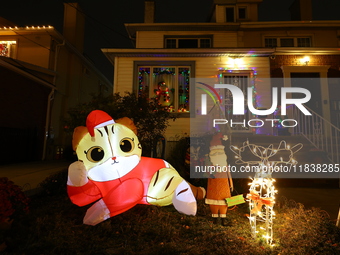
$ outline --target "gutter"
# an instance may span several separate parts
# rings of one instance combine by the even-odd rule
[[[46,156],[47,140],[50,134],[50,125],[51,113],[51,109],[52,101],[54,98],[55,89],[52,89],[48,96],[46,115],[45,126],[45,133],[44,131],[45,137],[44,135],[43,151],[42,160],[45,160]],[[65,40],[63,40],[63,42],[61,44],[57,44],[56,47],[56,51],[54,63],[54,69],[53,67],[54,72],[57,72],[58,55],[59,55],[60,48],[61,46],[65,46]],[[54,85],[56,84],[57,74],[56,74],[53,79],[53,83]]]

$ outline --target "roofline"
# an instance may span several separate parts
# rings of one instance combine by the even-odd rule
[[[41,33],[47,32],[50,36],[55,38],[62,45],[64,41],[65,42],[65,46],[69,48],[69,50],[78,56],[83,62],[86,65],[94,71],[105,83],[105,84],[108,88],[112,88],[114,86],[113,85],[104,74],[99,71],[95,65],[78,50],[78,49],[65,39],[65,37],[61,34],[52,26],[32,26],[20,27],[14,26],[16,27],[0,27],[0,33],[7,33],[11,35],[18,35],[26,33],[30,33],[34,32]]]
[[[330,21],[316,21],[313,20],[309,21],[266,21],[246,22],[214,23],[216,22],[188,23],[126,23],[125,27],[129,36],[133,38],[137,31],[234,31],[251,29],[286,28],[318,28],[316,27],[323,28],[327,27],[330,28],[338,28],[340,25],[340,20]]]
[[[277,47],[279,48],[275,48],[275,55],[340,55],[340,48],[319,48],[309,47],[305,48],[289,47]]]
[[[264,57],[272,55],[340,55],[340,48],[291,48],[282,47],[278,48],[218,48],[184,49],[141,49],[140,48],[134,49],[126,49],[104,48],[100,49],[103,53],[109,60],[113,65],[115,61],[114,58],[117,57],[156,57],[160,58],[171,57],[217,57],[221,56],[234,57],[249,57],[251,56]]]
[[[21,75],[29,79],[47,87],[53,90],[57,90],[56,86],[55,85],[44,80],[22,69],[10,63],[5,61],[2,59],[0,59],[0,65]],[[44,71],[44,73],[50,73],[50,69],[38,68],[41,70],[39,71]],[[29,63],[23,62],[24,65],[30,65]]]
[[[62,35],[56,30],[54,30],[54,34],[60,41],[60,43],[65,42],[65,45],[73,52],[89,67],[94,71],[95,71],[97,75],[101,77],[105,83],[106,86],[111,89],[113,88],[113,84],[105,77],[103,73],[99,71],[95,65],[78,50],[78,49],[65,39],[66,38]]]
[[[268,56],[274,53],[275,49],[273,48],[212,48],[178,49],[154,49],[156,48],[148,49],[144,49],[139,48],[135,49],[121,49],[103,48],[102,51],[111,62],[114,63],[114,57],[211,57],[228,56],[232,57],[257,56]]]

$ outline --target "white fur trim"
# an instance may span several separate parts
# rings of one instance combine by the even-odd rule
[[[99,124],[94,127],[94,128],[98,128],[102,127],[112,124],[116,123],[113,121],[115,120],[110,120]]]
[[[217,205],[227,205],[226,201],[224,200],[218,200],[206,198],[205,201],[206,204]]]
[[[210,146],[210,150],[220,149],[224,149],[226,147],[222,145],[212,145],[214,146]]]

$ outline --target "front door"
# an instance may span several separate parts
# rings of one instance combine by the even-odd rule
[[[305,105],[318,114],[322,116],[322,104],[321,95],[320,74],[318,73],[291,73],[291,86],[294,87],[299,87],[304,88],[310,91],[311,95],[311,98]],[[299,98],[300,95],[296,93],[293,93],[293,98]]]

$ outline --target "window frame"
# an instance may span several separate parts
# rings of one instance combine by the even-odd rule
[[[133,65],[134,65],[133,73],[134,77],[133,82],[133,91],[138,97],[139,77],[139,68],[142,67],[174,67],[178,68],[185,67],[189,67],[190,69],[190,74],[189,81],[191,81],[191,79],[195,77],[195,68],[196,62],[194,61],[134,61]],[[194,84],[189,83],[189,112],[179,112],[177,111],[178,103],[178,99],[176,95],[174,105],[176,105],[176,111],[171,114],[180,114],[180,117],[190,117],[190,113],[194,108],[194,96],[193,98],[194,93],[191,93],[190,90],[195,89]],[[178,86],[178,79],[176,82],[176,86]]]
[[[310,36],[265,36],[263,40],[263,43],[264,47],[274,47],[287,48],[291,47],[304,48],[308,48],[312,47],[312,37]],[[293,39],[293,46],[281,46],[281,39]],[[309,39],[309,46],[298,46],[298,40],[301,39]],[[276,46],[270,46],[266,45],[266,39],[276,40]]]
[[[249,16],[248,14],[248,10],[247,6],[238,6],[237,9],[237,19],[239,20],[243,20],[241,21],[247,20]],[[245,11],[244,15],[246,16],[243,18],[240,17],[240,10],[242,9],[246,10]]]
[[[179,40],[184,39],[197,39],[198,47],[196,48],[202,48],[201,45],[201,40],[204,39],[209,39],[210,41],[210,47],[207,48],[213,48],[213,35],[195,35],[189,36],[191,35],[175,36],[167,35],[165,36],[164,37],[164,48],[169,49],[171,49],[167,47],[167,40],[176,40],[175,45],[176,43],[176,47],[172,49],[174,49],[179,49]],[[208,47],[203,47],[206,48]]]
[[[254,71],[252,70],[230,70],[226,71],[224,70],[219,72],[220,81],[223,85],[226,81],[226,77],[234,77],[232,76],[246,77],[247,79],[247,83],[245,87],[241,88],[244,94],[245,104],[247,104],[248,93],[247,88],[251,86],[254,82]],[[238,122],[239,120],[244,118],[248,121],[251,117],[252,113],[248,110],[247,114],[243,115],[234,115],[226,116],[227,119],[233,119],[234,122]],[[238,125],[235,127],[231,128],[232,132],[252,132],[252,129],[249,127],[241,128],[240,129]],[[226,93],[227,89],[223,89],[223,100],[227,100],[226,95]],[[226,107],[226,101],[224,101],[224,107]],[[227,114],[227,110],[225,109],[226,114]],[[253,106],[256,107],[258,106]]]
[[[225,9],[225,22],[228,23],[236,22],[236,19],[235,6],[226,6]],[[233,10],[233,14],[232,19],[234,21],[228,21],[228,13],[227,9]]]

